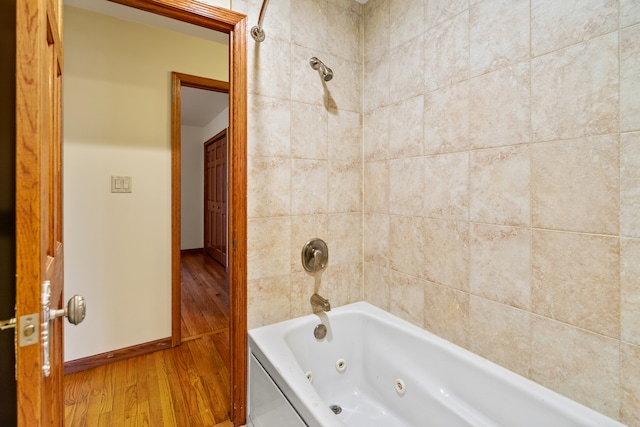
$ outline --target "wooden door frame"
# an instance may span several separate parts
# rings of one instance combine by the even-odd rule
[[[207,237],[210,226],[210,224],[207,218],[209,213],[208,211],[209,179],[208,180],[209,174],[207,154],[207,147],[224,138],[225,142],[225,151],[224,155],[225,167],[225,180],[226,196],[225,205],[226,217],[228,218],[229,213],[228,204],[228,188],[226,184],[228,181],[229,170],[228,165],[228,130],[225,128],[205,141],[203,145],[204,151],[203,155],[204,161],[204,192],[203,196],[204,200],[203,219],[203,230],[204,234],[203,238],[204,254],[205,256],[209,255],[224,266],[225,270],[228,271],[228,261],[227,257],[228,251],[228,232],[225,236],[225,243],[224,262],[214,256],[208,253],[207,241]]]
[[[174,19],[229,34],[229,109],[230,113],[229,128],[229,171],[229,206],[228,237],[230,242],[229,263],[230,303],[231,400],[230,417],[235,426],[246,424],[247,372],[248,347],[247,342],[247,146],[247,70],[246,15],[191,0],[108,0],[113,2],[129,6]],[[175,225],[176,200],[172,195],[172,248],[177,244],[179,249],[179,213],[177,231]],[[172,279],[179,271],[179,258],[172,255]],[[172,179],[172,194],[179,193],[180,183]],[[180,162],[179,156],[172,156],[172,172]],[[178,212],[180,207],[178,198],[177,208]],[[173,321],[172,330],[176,327]]]
[[[62,318],[49,322],[42,311],[42,283],[51,280],[51,309],[60,309],[63,289],[62,201],[61,110],[62,73],[64,68],[61,26],[61,1],[30,0],[16,2],[16,106],[15,150],[16,162],[15,182],[16,286],[16,314],[18,321],[15,333],[23,327],[21,316],[30,316],[34,324],[39,324],[40,330],[34,343],[16,347],[17,409],[17,426],[62,426],[64,417],[63,384]],[[43,370],[45,360],[42,330],[48,322],[50,375],[45,377]]]
[[[171,342],[172,348],[181,344],[181,266],[180,262],[181,252],[181,120],[181,90],[182,86],[224,93],[229,93],[230,84],[222,81],[176,72],[172,72],[171,134],[172,156],[172,187],[171,191],[172,217],[172,246],[171,250],[172,262],[172,329]],[[234,325],[230,323],[230,333],[233,334]],[[231,126],[232,115],[230,108],[229,127]],[[231,276],[229,281],[231,289]],[[228,103],[231,104],[231,98]]]

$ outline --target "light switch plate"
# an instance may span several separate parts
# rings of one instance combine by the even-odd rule
[[[126,176],[111,176],[111,193],[132,193],[132,177]]]

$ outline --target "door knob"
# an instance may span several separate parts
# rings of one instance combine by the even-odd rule
[[[70,298],[65,308],[57,310],[50,310],[50,319],[54,319],[60,317],[67,317],[68,321],[73,325],[77,325],[83,321],[85,317],[86,313],[86,303],[84,297],[77,294]]]
[[[42,314],[42,345],[43,361],[42,370],[45,377],[49,376],[51,372],[51,357],[50,352],[51,346],[50,342],[51,326],[51,321],[56,318],[61,317],[67,317],[70,323],[76,325],[80,323],[84,320],[86,313],[86,303],[84,298],[78,294],[69,299],[66,307],[62,309],[50,309],[51,287],[49,280],[42,282],[42,293],[41,298]]]

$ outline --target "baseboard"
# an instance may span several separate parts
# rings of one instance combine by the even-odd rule
[[[64,363],[64,373],[65,375],[93,368],[118,361],[154,352],[160,350],[166,349],[171,347],[171,337],[152,341],[129,347],[70,361]]]
[[[180,250],[181,254],[200,253],[204,253],[204,248],[195,248],[193,249],[182,249]]]

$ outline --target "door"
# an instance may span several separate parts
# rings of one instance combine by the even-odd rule
[[[42,367],[45,362],[43,340],[40,334],[45,329],[41,323],[44,317],[41,308],[41,285],[47,279],[51,284],[51,308],[61,309],[63,289],[63,269],[61,173],[61,79],[63,63],[62,51],[61,0],[16,0],[16,317],[18,321],[16,334],[39,338],[35,343],[23,345],[31,340],[20,338],[16,347],[18,426],[61,426],[63,422],[63,353],[62,318],[50,322],[51,369],[49,377],[44,375]],[[35,326],[28,328],[29,322]]]
[[[204,187],[205,193],[205,222],[204,226],[205,240],[205,252],[227,268],[227,129],[205,142],[204,148],[205,154],[205,183]]]

